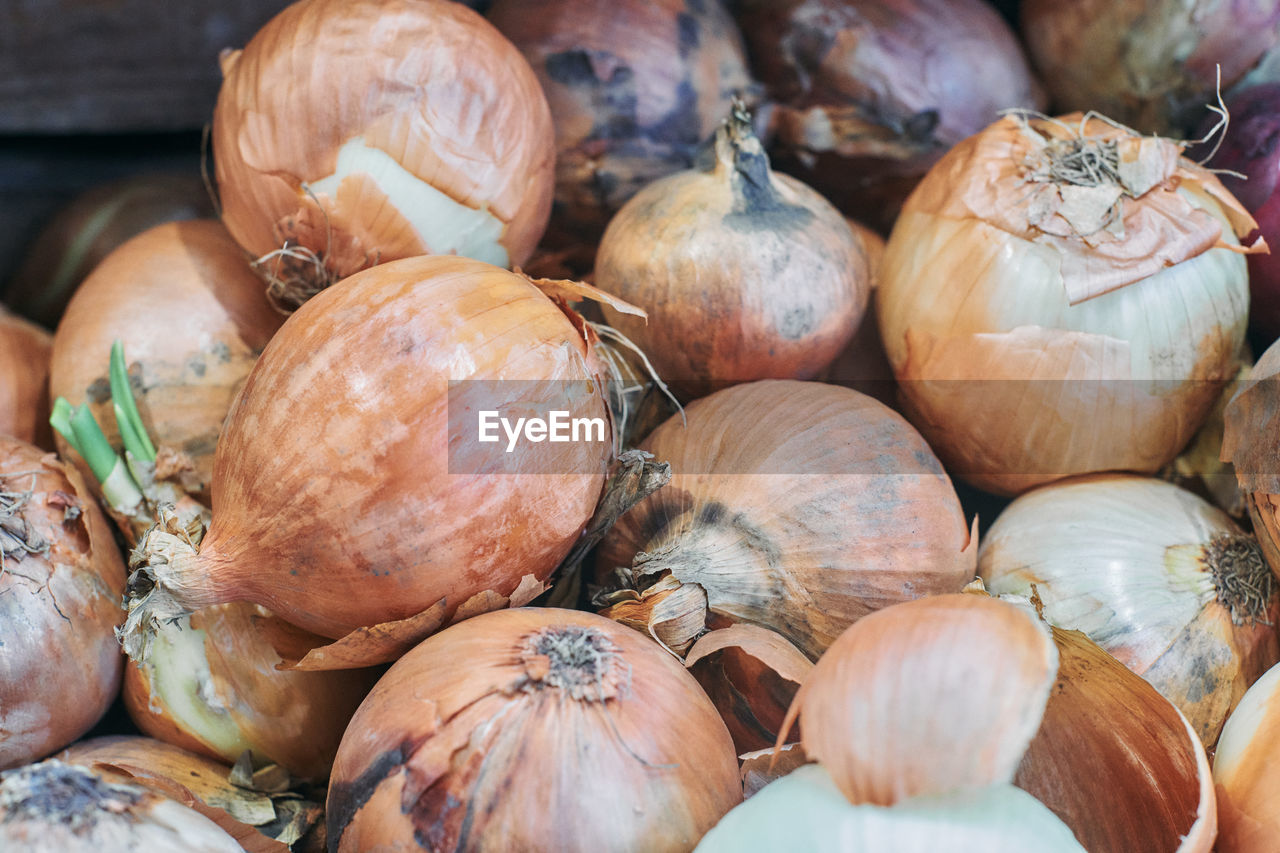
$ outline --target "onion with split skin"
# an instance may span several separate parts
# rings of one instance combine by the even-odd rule
[[[547,101],[527,61],[489,22],[462,4],[444,0],[304,0],[286,8],[264,26],[243,50],[223,53],[224,78],[213,117],[212,137],[223,222],[238,242],[257,259],[279,305],[292,310],[324,286],[371,265],[426,253],[457,254],[505,266],[521,264],[531,255],[548,222],[554,182],[555,142]]]
[[[48,421],[50,405],[48,382],[53,338],[46,330],[9,312],[0,305],[0,435],[8,435],[52,450],[53,438]]]

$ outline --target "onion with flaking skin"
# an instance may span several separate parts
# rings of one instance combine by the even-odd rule
[[[0,305],[0,435],[8,435],[52,449],[53,438],[48,421],[50,404],[48,381],[53,338],[46,330],[9,312]]]
[[[463,255],[503,266],[522,264],[533,251],[547,224],[554,186],[555,140],[547,101],[527,61],[491,24],[462,4],[443,0],[300,0],[277,14],[242,50],[223,54],[224,79],[213,118],[212,137],[223,222],[238,242],[257,259],[278,304],[292,309],[323,287],[371,265],[426,253]]]
[[[1275,760],[1280,744],[1280,666],[1275,666],[1260,678],[1244,696],[1224,726],[1213,760],[1213,776],[1217,798],[1219,829],[1217,853],[1265,853],[1273,849],[1280,831],[1280,767]]]
[[[118,693],[123,660],[112,632],[125,618],[120,603],[125,584],[124,567],[110,527],[78,472],[40,449],[10,437],[0,436],[0,723],[0,768],[12,767],[40,758],[81,736],[100,719]]]
[[[899,383],[903,409],[954,474],[986,490],[1010,495],[1065,476],[1111,470],[1154,473],[1174,458],[1209,414],[1223,386],[1233,377],[1245,329],[1249,288],[1243,252],[1266,251],[1265,243],[1238,244],[1256,224],[1213,174],[1181,156],[1183,144],[1131,133],[1105,120],[1077,115],[1054,119],[1012,114],[956,146],[932,169],[908,200],[888,241],[877,292],[881,334]]]
[[[371,849],[425,850],[687,851],[726,812],[743,799],[731,738],[710,702],[680,664],[640,634],[595,615],[552,608],[522,608],[480,615],[429,638],[391,667],[359,709],[342,741],[329,790],[327,808],[329,845],[340,853]]]

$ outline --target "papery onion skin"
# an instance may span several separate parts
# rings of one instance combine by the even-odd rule
[[[702,396],[728,384],[759,379],[811,379],[824,369],[847,344],[865,312],[870,284],[866,251],[839,212],[815,191],[791,177],[774,173],[744,114],[737,110],[716,132],[714,160],[702,168],[683,171],[650,184],[628,202],[610,222],[600,244],[594,280],[598,287],[646,310],[647,320],[604,308],[605,319],[647,353],[660,377],[688,397]]]
[[[489,20],[523,52],[535,71],[548,99],[556,130],[557,158],[556,196],[549,239],[582,238],[597,240],[611,216],[642,187],[667,175],[693,166],[696,150],[728,112],[735,94],[746,94],[752,85],[739,32],[718,1],[672,0],[496,0],[488,14]]]
[[[359,709],[342,741],[330,786],[327,809],[331,849],[346,851],[377,849],[432,850],[494,849],[584,851],[688,851],[721,816],[743,799],[736,758],[727,730],[709,701],[678,661],[638,633],[592,614],[549,608],[521,608],[478,615],[427,639],[388,671]]]
[[[53,449],[53,437],[48,421],[50,406],[48,387],[49,369],[53,338],[47,330],[8,312],[0,305],[0,435],[9,435],[29,443],[35,443],[47,449]]]
[[[808,656],[815,659],[849,624],[884,605],[930,594],[958,591],[974,576],[977,549],[951,482],[916,431],[891,409],[852,390],[814,382],[764,380],[723,390],[692,403],[681,416],[671,418],[640,445],[672,465],[672,481],[622,517],[603,542],[595,563],[600,576],[625,566],[649,581],[668,572],[679,581],[704,588],[709,612],[730,621],[754,623],[778,632]]]
[[[1280,739],[1280,665],[1269,670],[1247,692],[1224,726],[1213,760],[1213,774],[1218,810],[1219,832],[1216,849],[1221,853],[1262,853],[1273,848],[1280,833],[1280,799],[1277,795],[1280,778],[1275,758]]]
[[[1066,152],[1079,138],[1081,115],[1054,121],[1008,116],[950,150],[909,198],[889,240],[876,296],[881,332],[901,390],[902,408],[954,474],[985,490],[1010,495],[1065,476],[1113,469],[1154,473],[1173,458],[1209,414],[1223,385],[1232,377],[1244,334],[1248,303],[1247,275],[1237,238],[1252,231],[1254,222],[1212,174],[1177,155],[1177,145],[1149,137],[1140,139],[1096,118],[1083,126],[1084,146],[1115,144],[1140,177],[1170,176],[1134,199],[1122,187],[1142,188],[1144,179],[1093,188],[1120,195],[1112,208],[1090,214],[1072,193],[1078,188],[1044,178],[1053,151]],[[1077,236],[1099,226],[1087,242]]]
[[[976,0],[736,0],[730,4],[746,38],[753,69],[778,105],[772,118],[776,138],[772,147],[781,167],[816,188],[847,213],[888,229],[907,194],[934,161],[948,148],[996,119],[1001,109],[1044,107],[1043,94],[1011,29],[987,3]]]
[[[196,220],[161,224],[125,242],[105,258],[75,292],[55,333],[50,376],[51,396],[64,397],[74,406],[88,404],[110,443],[121,446],[108,383],[109,357],[114,340],[121,340],[139,413],[154,444],[182,452],[191,468],[176,476],[186,491],[207,505],[217,440],[231,403],[260,353],[284,319],[267,301],[262,282],[247,266],[244,253],[216,220]],[[87,464],[60,435],[57,440],[62,457],[74,460],[87,480],[96,483]]]
[[[10,437],[0,436],[0,548],[5,567],[0,576],[0,761],[0,768],[13,767],[42,757],[81,736],[103,716],[119,690],[123,658],[112,630],[125,619],[120,603],[125,584],[125,569],[108,523],[78,472],[40,449]]]
[[[1241,488],[1246,494],[1246,501],[1254,532],[1267,562],[1276,576],[1280,578],[1280,443],[1277,439],[1280,420],[1280,344],[1273,344],[1261,355],[1234,397],[1227,405],[1224,415],[1224,432],[1221,459],[1232,463]]]
[[[530,256],[546,226],[553,194],[555,147],[551,116],[537,79],[520,53],[478,14],[450,0],[303,0],[278,13],[242,50],[223,60],[224,79],[213,118],[212,138],[224,224],[240,244],[257,258],[291,244],[322,257],[329,280],[339,280],[367,266],[429,252],[462,254],[502,265],[520,265]],[[326,184],[344,165],[342,150],[378,162],[352,166],[349,177]],[[400,190],[418,198],[401,203]]]

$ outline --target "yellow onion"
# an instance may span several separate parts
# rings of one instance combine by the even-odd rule
[[[851,388],[874,398],[891,407],[896,406],[896,386],[892,367],[889,363],[876,319],[876,291],[880,265],[886,245],[884,238],[877,232],[853,220],[847,220],[862,241],[868,260],[870,287],[867,309],[850,342],[834,360],[822,376],[825,381]]]
[[[1280,4],[1274,0],[1080,0],[1068,4],[1045,0],[1026,0],[1019,8],[1020,23],[1033,62],[1060,110],[1098,110],[1143,132],[1179,133],[1198,123],[1206,105],[1214,102],[1219,79],[1224,89],[1242,77],[1280,43]]]
[[[92,187],[60,209],[33,240],[5,290],[5,301],[17,311],[51,328],[56,326],[66,305],[81,282],[116,247],[140,233],[162,223],[213,216],[214,211],[208,188],[199,175],[161,172],[141,174]]]
[[[1276,575],[1280,577],[1280,378],[1280,344],[1273,344],[1261,356],[1226,408],[1221,458],[1232,463],[1239,484],[1246,496],[1245,501],[1256,537],[1268,564]]]
[[[1256,224],[1213,174],[1180,156],[1181,146],[1169,140],[1137,136],[1101,119],[1044,119],[1010,115],[953,148],[930,172],[907,201],[888,242],[877,292],[881,332],[899,384],[903,408],[953,473],[986,490],[1010,495],[1064,476],[1108,470],[1157,471],[1177,454],[1208,415],[1221,389],[1233,375],[1245,328],[1249,295],[1244,252],[1266,250],[1260,241],[1246,251],[1238,243]]]
[[[262,283],[246,265],[243,253],[221,225],[211,219],[161,224],[129,240],[109,254],[84,281],[71,300],[54,336],[50,384],[52,397],[64,397],[74,406],[87,404],[110,442],[121,443],[108,380],[109,356],[114,340],[122,341],[136,404],[149,434],[157,446],[166,448],[173,479],[185,492],[208,504],[216,442],[232,401],[260,353],[283,319],[264,298]],[[88,481],[96,483],[88,464],[59,436],[59,453],[75,462]]]
[[[121,683],[122,657],[112,630],[125,618],[120,603],[125,584],[124,567],[110,527],[78,472],[40,449],[10,437],[0,436],[0,691],[0,769],[39,759],[82,735],[100,719],[114,699]]]
[[[153,853],[244,853],[237,841],[213,821],[197,811],[115,774],[51,760],[0,774],[0,848],[38,853],[124,853],[134,851]]]
[[[1280,834],[1280,798],[1276,795],[1280,782],[1280,770],[1274,758],[1280,745],[1280,667],[1276,665],[1260,678],[1244,696],[1224,726],[1213,760],[1213,777],[1215,785],[1219,831],[1217,846],[1219,853],[1262,853],[1273,849]]]
[[[1280,658],[1274,624],[1280,612],[1276,586],[1255,541],[1224,513],[1192,493],[1160,480],[1124,475],[1101,475],[1047,485],[1014,500],[986,532],[979,551],[978,572],[993,594],[1038,595],[1050,624],[1080,631],[1150,683],[1185,714],[1205,744],[1212,746],[1227,716],[1252,683]]]
[[[704,694],[676,660],[635,632],[592,614],[549,608],[522,608],[479,615],[427,639],[393,666],[364,701],[343,738],[329,789],[327,808],[329,848],[341,852],[380,849],[419,850],[689,851],[720,817],[743,798],[730,734]]]
[[[759,379],[812,379],[845,348],[863,315],[870,285],[865,249],[838,211],[817,193],[793,178],[773,172],[743,110],[737,108],[715,133],[714,160],[704,168],[683,171],[650,184],[628,202],[610,222],[599,246],[594,279],[596,286],[646,310],[647,321],[603,307],[607,322],[646,352],[660,377],[687,396],[701,396],[728,384]]]
[[[52,336],[42,328],[11,313],[0,306],[0,435],[8,435],[52,450],[53,440],[48,421],[50,407],[48,383]]]
[[[846,212],[888,228],[909,191],[934,161],[953,145],[995,120],[1003,108],[1043,106],[1043,97],[1014,34],[991,6],[980,0],[732,0],[731,5],[744,33],[754,71],[778,105],[774,111],[775,153],[783,169],[811,184]]]
[[[312,828],[321,815],[321,807],[282,787],[291,780],[267,768],[254,775],[241,764],[234,768],[151,738],[132,736],[109,736],[80,741],[57,755],[57,760],[128,778],[129,782],[170,798],[206,816],[234,838],[249,853],[285,853]]]
[[[522,264],[531,254],[546,226],[553,194],[555,147],[551,116],[536,77],[521,54],[479,14],[448,0],[301,0],[278,13],[242,50],[223,54],[223,80],[213,119],[212,137],[223,222],[238,242],[258,259],[280,305],[294,308],[323,286],[371,265],[426,253],[457,254],[505,266]]]
[[[266,347],[233,405],[216,451],[211,524],[197,550],[178,520],[167,515],[140,546],[125,642],[131,658],[145,657],[149,625],[214,604],[250,600],[296,627],[330,638],[348,638],[314,657],[307,666],[342,668],[392,660],[447,621],[533,600],[579,536],[599,499],[613,445],[607,436],[562,443],[481,443],[477,411],[546,418],[550,410],[607,423],[608,408],[593,366],[592,345],[561,303],[595,291],[582,284],[543,282],[558,303],[527,278],[478,261],[449,256],[425,256],[383,264],[343,280],[292,314]]]
[[[537,74],[548,100],[556,132],[557,160],[551,239],[585,238],[595,242],[613,213],[646,184],[693,165],[696,150],[730,108],[732,98],[751,87],[740,35],[719,2],[678,0],[496,0],[488,14],[489,20],[520,49]]]

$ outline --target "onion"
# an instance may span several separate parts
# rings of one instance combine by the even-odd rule
[[[1219,833],[1217,847],[1218,853],[1263,853],[1273,848],[1280,829],[1280,800],[1276,793],[1280,777],[1274,757],[1280,744],[1280,665],[1269,669],[1246,693],[1224,726],[1213,760],[1213,771],[1218,807]]]
[[[57,212],[33,240],[6,289],[4,301],[19,312],[51,328],[56,326],[66,305],[81,282],[114,248],[140,233],[162,223],[211,216],[215,213],[207,186],[198,175],[146,173],[90,188]]]
[[[102,717],[118,691],[123,661],[112,630],[125,618],[120,604],[125,582],[124,567],[107,522],[77,471],[37,448],[13,438],[0,437],[0,617],[0,768],[12,767],[42,757],[81,736]]]
[[[1253,528],[1264,557],[1275,575],[1280,577],[1280,380],[1280,342],[1265,351],[1226,408],[1221,458],[1231,462],[1242,490],[1246,493],[1246,501]]]
[[[283,320],[262,295],[262,284],[248,268],[241,250],[217,221],[201,220],[158,225],[131,239],[115,250],[87,277],[70,302],[54,337],[50,385],[52,397],[64,397],[75,406],[87,404],[110,442],[121,442],[108,380],[109,353],[115,340],[123,342],[131,385],[144,426],[157,445],[170,449],[175,482],[196,498],[208,503],[215,447],[232,400],[262,349]],[[58,448],[92,483],[90,465],[59,435]]]
[[[380,849],[417,850],[487,849],[581,851],[686,851],[743,796],[730,736],[709,701],[679,663],[637,633],[591,614],[550,608],[524,608],[479,615],[428,639],[390,668],[357,712],[339,750],[327,802],[329,849],[344,851]]]
[[[871,229],[853,220],[847,220],[862,242],[867,255],[871,287],[866,311],[850,342],[829,366],[823,377],[825,381],[851,388],[872,397],[889,406],[895,406],[897,393],[892,366],[888,362],[876,317],[876,289],[880,265],[886,245],[884,238]]]
[[[471,259],[427,256],[384,264],[348,278],[291,316],[267,346],[235,402],[216,451],[213,485],[213,521],[197,552],[178,519],[165,518],[142,545],[126,636],[130,657],[146,657],[147,626],[199,608],[239,600],[261,604],[289,623],[322,636],[349,639],[310,661],[322,668],[360,666],[393,659],[447,621],[529,601],[547,587],[547,578],[577,539],[599,498],[612,445],[607,439],[552,444],[517,441],[509,454],[502,443],[479,444],[476,410],[546,417],[549,410],[608,421],[589,342],[559,306],[528,279]],[[595,292],[584,285],[545,283],[557,298]]]
[[[995,120],[1000,109],[1043,106],[1043,97],[1013,32],[989,4],[980,0],[737,0],[733,5],[747,42],[754,71],[778,103],[774,118],[777,155],[783,168],[803,179],[847,212],[888,228],[908,192],[945,150]]]
[[[1062,4],[1051,0],[1024,0],[1018,12],[1031,58],[1060,110],[1096,110],[1143,131],[1175,134],[1197,124],[1205,105],[1214,102],[1218,79],[1227,88],[1257,64],[1267,51],[1280,43],[1280,2],[1270,0],[1242,3],[1225,0],[1091,0]]]
[[[213,821],[198,812],[114,774],[51,760],[0,774],[0,846],[11,849],[73,853],[115,853],[119,851],[147,851],[151,853],[243,853],[240,845]]]
[[[744,112],[739,109],[716,131],[714,164],[658,180],[633,197],[611,221],[600,244],[594,280],[597,286],[645,309],[649,322],[604,307],[605,320],[648,354],[659,376],[689,396],[701,396],[730,383],[769,378],[812,379],[847,345],[865,310],[870,281],[865,250],[839,212],[814,191],[794,179],[773,173]]]
[[[559,242],[598,238],[612,214],[647,183],[692,166],[696,149],[729,111],[732,98],[751,87],[740,36],[718,0],[588,0],[496,0],[488,15],[490,21],[520,49],[535,71],[549,102],[556,132],[557,162],[551,238]]]
[[[1009,495],[1072,474],[1111,470],[1157,471],[1177,454],[1210,412],[1221,389],[1232,376],[1243,338],[1248,302],[1246,269],[1242,249],[1235,238],[1251,232],[1255,223],[1211,173],[1179,156],[1179,143],[1133,135],[1103,120],[1069,116],[1058,120],[1009,116],[956,146],[933,168],[907,202],[887,245],[878,290],[879,323],[905,411],[953,473],[984,489]]]
[[[49,409],[48,378],[52,337],[48,332],[36,325],[10,313],[0,306],[0,435],[8,435],[52,449],[53,441],[48,422]]]
[[[280,305],[294,308],[318,289],[367,266],[424,253],[457,254],[504,266],[522,264],[531,254],[548,222],[554,183],[554,134],[550,114],[536,77],[518,51],[478,14],[450,0],[301,0],[277,14],[242,50],[223,55],[224,79],[214,115],[212,136],[224,224],[239,243],[257,257]]]

